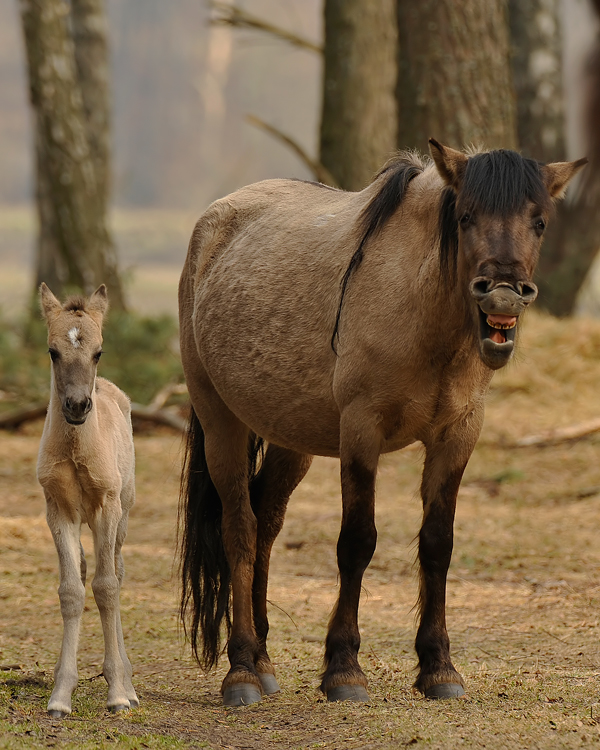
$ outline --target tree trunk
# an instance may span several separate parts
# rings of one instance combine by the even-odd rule
[[[520,144],[526,155],[545,162],[566,160],[565,121],[563,108],[562,47],[559,0],[509,0],[509,8],[513,55],[512,61],[518,104],[518,129]],[[570,192],[566,200],[558,204],[556,212],[549,225],[542,249],[536,279],[540,290],[538,304],[556,315],[569,315],[573,310],[577,295],[600,248],[600,161],[593,153],[600,146],[598,116],[589,115],[588,135],[591,162]],[[592,104],[600,89],[600,70],[591,63],[588,72],[589,98]]]
[[[509,40],[504,0],[463,0],[459,4],[454,0],[397,0],[399,40],[398,47],[398,146],[426,151],[428,139],[433,137],[457,149],[472,144],[489,148],[516,148],[517,142],[514,99],[509,64]]]
[[[370,182],[373,176],[395,149],[397,120],[394,94],[396,78],[396,47],[395,0],[325,0],[325,39],[323,100],[320,139],[320,161],[343,189],[360,190]]]
[[[88,91],[84,97],[82,88],[95,87],[102,89],[102,62],[93,58],[99,47],[94,41],[89,48],[95,48],[95,53],[85,51],[86,42],[102,34],[102,26],[97,21],[103,7],[93,0],[81,0],[74,26],[84,49],[77,57],[69,27],[69,7],[64,0],[21,0],[20,7],[26,46],[31,102],[34,110],[38,185],[37,195],[40,229],[36,284],[45,279],[59,296],[73,287],[89,293],[101,283],[108,284],[113,307],[123,308],[123,293],[117,270],[113,245],[105,222],[107,173],[103,167],[97,172],[97,162],[106,161],[107,151],[102,152],[102,143],[107,141],[107,117],[91,114],[88,127],[86,108],[102,107],[102,92]],[[93,34],[86,34],[85,28],[95,30]],[[78,66],[83,72],[80,84]]]

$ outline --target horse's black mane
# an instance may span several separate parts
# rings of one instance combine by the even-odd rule
[[[409,183],[415,176],[423,171],[427,163],[421,160],[417,155],[410,152],[402,152],[387,162],[375,177],[374,181],[384,177],[382,186],[361,213],[358,222],[361,237],[358,248],[353,255],[341,283],[341,292],[331,344],[335,353],[335,340],[338,335],[338,331],[343,301],[347,285],[352,273],[362,261],[364,246],[369,239],[382,229],[398,207],[402,201]]]
[[[466,213],[505,216],[520,210],[527,200],[547,211],[552,202],[542,179],[541,164],[534,160],[525,158],[513,151],[501,149],[469,155],[459,196],[452,187],[445,187],[441,194],[438,223],[440,246],[440,266],[443,277],[452,282],[455,276],[458,248],[459,217]],[[382,228],[401,204],[410,181],[432,163],[410,152],[402,152],[390,160],[376,176],[375,180],[383,178],[382,186],[359,216],[360,242],[341,281],[341,292],[331,344],[334,351],[344,297],[349,279],[353,272],[362,262],[365,243]]]
[[[87,308],[87,301],[85,297],[77,295],[75,295],[68,298],[63,304],[62,309],[67,312],[69,311],[76,312],[85,312]]]
[[[454,281],[457,259],[459,218],[465,214],[485,214],[505,217],[522,209],[526,201],[530,201],[543,210],[549,210],[552,202],[542,178],[540,162],[526,158],[513,151],[501,149],[471,155],[468,160],[459,196],[451,186],[444,189],[441,196],[439,214],[440,264],[443,275],[450,281]]]

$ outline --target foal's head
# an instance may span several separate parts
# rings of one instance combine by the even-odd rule
[[[97,367],[102,351],[102,321],[108,306],[106,287],[102,285],[87,299],[79,296],[71,297],[62,305],[43,282],[40,287],[40,298],[43,315],[48,326],[48,337],[49,351],[52,361],[53,387],[60,400],[63,414],[68,424],[79,425],[84,423],[93,405],[94,389]]]
[[[442,201],[441,222],[442,258],[446,252],[447,271],[457,273],[457,280],[472,303],[473,319],[478,331],[480,357],[489,368],[497,369],[506,364],[512,355],[518,317],[537,296],[537,288],[532,281],[544,232],[555,200],[562,197],[570,180],[586,163],[587,159],[543,165],[511,151],[502,150],[479,153],[469,156],[430,139],[430,150],[438,170],[447,185]]]

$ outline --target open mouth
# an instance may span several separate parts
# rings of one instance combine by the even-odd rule
[[[487,314],[480,310],[480,317],[481,337],[483,340],[488,339],[495,344],[501,345],[509,341],[514,343],[517,322],[519,316],[513,316],[497,314]]]

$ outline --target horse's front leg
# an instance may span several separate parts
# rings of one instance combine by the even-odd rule
[[[54,540],[58,555],[60,581],[58,590],[63,621],[63,637],[60,655],[54,671],[55,684],[47,708],[49,714],[54,718],[62,718],[71,713],[71,698],[78,681],[77,654],[81,620],[85,602],[85,590],[83,578],[83,551],[80,544],[80,534],[81,522],[79,518],[72,520],[62,513],[59,505],[47,494],[47,521]]]
[[[447,631],[445,610],[447,573],[451,560],[453,545],[453,527],[457,495],[462,476],[478,435],[465,430],[460,439],[449,439],[426,446],[426,455],[421,490],[423,505],[423,519],[419,537],[418,557],[420,565],[419,611],[420,619],[415,645],[419,661],[419,672],[414,687],[430,698],[456,698],[464,695],[464,684],[462,678],[453,665],[450,656],[450,643]]]
[[[124,682],[125,692],[129,701],[131,708],[139,708],[139,700],[132,682],[132,676],[133,672],[130,660],[127,655],[124,640],[119,606],[117,609],[116,620],[118,646],[121,659],[124,669]],[[116,537],[115,556],[115,569],[119,585],[119,593],[121,590],[125,573],[122,551],[122,546],[126,536],[127,531],[129,511],[124,511],[124,513],[118,525]]]
[[[340,588],[338,600],[331,617],[326,641],[325,660],[325,669],[320,687],[330,701],[346,700],[368,701],[367,680],[358,662],[360,639],[358,624],[358,610],[363,575],[375,551],[377,534],[374,517],[375,482],[381,441],[376,424],[370,422],[369,416],[346,411],[342,416],[340,443],[342,498],[342,524],[337,546],[337,555],[340,578]]]
[[[103,666],[103,674],[108,686],[107,709],[113,713],[129,709],[131,705],[125,686],[126,673],[119,646],[119,631],[120,615],[119,606],[120,584],[115,565],[115,559],[117,532],[121,516],[121,506],[118,492],[111,492],[106,495],[100,508],[93,519],[89,519],[94,539],[96,558],[96,571],[91,585],[100,615],[103,631],[105,651]]]

